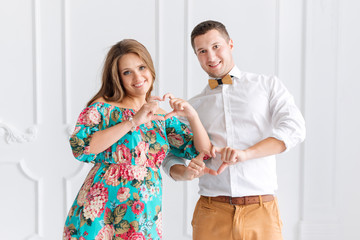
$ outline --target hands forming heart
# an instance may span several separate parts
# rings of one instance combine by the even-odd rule
[[[205,166],[204,159],[206,156],[207,155],[203,152],[201,152],[197,157],[193,158],[189,164],[186,168],[184,172],[183,177],[188,180],[190,180],[201,177],[202,176],[205,174],[210,174],[215,176],[219,174],[216,171]]]
[[[150,97],[150,101],[155,101],[153,100],[162,101],[166,101],[166,99],[170,99],[169,100],[170,107],[174,110],[165,115],[164,118],[166,119],[170,118],[174,116],[181,116],[185,117],[190,118],[197,114],[194,108],[185,100],[179,98],[175,98],[173,94],[169,93],[166,93],[162,98],[158,96],[154,96]]]
[[[197,114],[195,110],[188,102],[184,100],[179,98],[175,98],[172,93],[166,93],[163,97],[155,96],[150,97],[148,102],[143,105],[138,112],[134,115],[133,120],[137,126],[154,120],[165,120],[174,116],[181,116],[186,117],[190,119]],[[173,111],[167,113],[164,117],[156,114],[159,108],[158,101],[164,101],[169,98],[169,103]]]
[[[204,174],[208,174],[216,176],[220,174],[230,165],[235,164],[239,162],[243,162],[247,160],[247,153],[243,150],[239,150],[229,147],[220,148],[212,145],[211,153],[207,154],[202,152],[195,158],[191,160],[184,173],[184,177],[189,180],[203,176]],[[216,157],[216,153],[220,153],[222,163],[217,171],[216,171],[205,166],[204,160],[206,160],[206,156]]]
[[[205,174],[218,175],[222,173],[226,168],[227,166],[235,164],[238,162],[243,162],[247,160],[247,153],[243,150],[238,150],[230,147],[226,147],[220,148],[213,145],[209,154],[204,153],[200,153],[196,158],[192,159],[190,163],[186,168],[185,173],[185,177],[190,180],[196,178],[200,177]],[[184,100],[179,98],[175,98],[172,93],[166,93],[163,97],[155,96],[151,96],[148,102],[141,107],[139,111],[135,114],[133,118],[136,125],[139,125],[154,120],[165,120],[174,116],[181,116],[186,117],[190,120],[192,118],[197,115],[195,110],[188,102]],[[217,152],[221,155],[221,159],[222,163],[217,171],[206,167],[204,161],[206,155],[216,157]],[[158,111],[159,107],[158,101],[164,101],[169,98],[169,104],[173,110],[163,116],[155,114]]]
[[[222,173],[226,168],[227,166],[235,164],[239,162],[243,162],[247,160],[247,156],[246,151],[242,150],[238,150],[230,147],[226,147],[220,148],[212,145],[211,154],[214,157],[216,157],[216,153],[220,153],[221,155],[221,159],[222,163],[219,168],[218,167],[217,174],[218,174]]]

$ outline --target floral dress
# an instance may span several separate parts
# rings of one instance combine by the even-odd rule
[[[188,127],[175,117],[162,121],[153,121],[141,125],[130,131],[106,150],[96,155],[89,152],[89,144],[93,133],[106,129],[128,119],[135,114],[133,109],[121,108],[105,103],[98,102],[91,105],[83,110],[79,117],[73,134],[70,139],[71,148],[76,159],[85,162],[94,162],[94,167],[90,170],[67,216],[63,234],[63,240],[115,240],[128,239],[132,240],[149,239],[157,240],[162,238],[162,179],[159,167],[168,152],[180,157],[190,159],[195,157],[197,153],[193,145],[193,137]]]

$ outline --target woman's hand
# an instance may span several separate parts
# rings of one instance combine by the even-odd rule
[[[198,178],[204,175],[204,174],[208,174],[216,176],[217,174],[218,173],[214,170],[207,167],[206,166],[204,162],[204,159],[205,155],[202,151],[197,157],[193,158],[189,164],[185,169],[183,176],[186,180],[192,180],[196,178]]]
[[[173,110],[165,115],[165,119],[172,118],[170,117],[177,116],[182,116],[187,118],[190,120],[195,117],[197,116],[197,112],[195,110],[188,102],[184,100],[179,98],[175,98],[171,93],[168,93],[164,95],[162,100],[164,100],[167,98],[171,99],[169,101],[169,103],[170,105]]]
[[[154,120],[164,120],[166,119],[162,116],[156,114],[159,108],[159,104],[154,100],[161,100],[161,98],[157,96],[151,96],[149,102],[145,103],[140,109],[133,117],[133,121],[136,126],[138,126]]]

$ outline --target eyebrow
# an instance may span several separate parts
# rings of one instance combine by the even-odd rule
[[[146,64],[144,63],[142,63],[138,65],[134,68],[137,68],[141,66],[146,66]],[[131,70],[131,68],[123,68],[125,69],[120,69],[120,72],[127,70]]]

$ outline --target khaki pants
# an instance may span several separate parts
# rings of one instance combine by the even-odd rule
[[[276,197],[273,201],[267,202],[261,202],[257,204],[243,205],[233,205],[226,203],[213,201],[209,198],[201,196],[196,205],[192,221],[193,231],[193,239],[196,240],[283,240],[281,231],[282,223],[280,219],[277,200]]]

